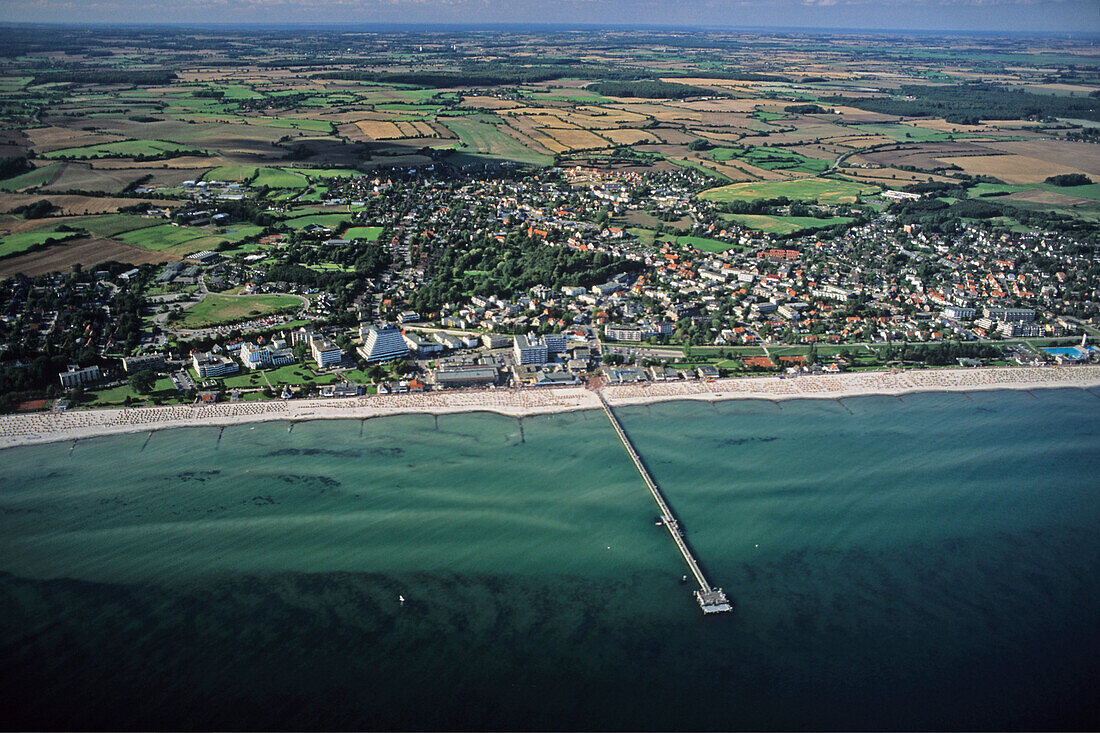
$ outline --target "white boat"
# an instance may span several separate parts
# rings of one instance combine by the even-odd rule
[[[398,602],[403,604],[405,601],[405,600],[404,596],[399,594],[398,599],[400,601]]]

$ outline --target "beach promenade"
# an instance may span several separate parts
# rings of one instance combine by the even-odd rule
[[[361,419],[412,413],[439,414],[484,411],[515,417],[602,408],[597,394],[580,387],[464,390],[344,398],[132,408],[85,409],[17,414],[0,416],[0,448],[94,437],[100,435],[200,426],[220,426],[274,420],[299,421],[317,419]],[[696,382],[649,383],[605,386],[603,396],[612,407],[672,400],[837,398],[876,394],[895,395],[925,391],[961,391],[1071,387],[1083,388],[1100,387],[1100,365],[1083,365],[1070,367],[949,369],[846,373],[837,375],[767,376]]]

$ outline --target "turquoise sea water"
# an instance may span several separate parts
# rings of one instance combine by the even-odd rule
[[[681,519],[704,567],[735,603],[734,614],[704,618],[680,579],[686,569],[664,530],[654,526],[655,505],[604,417],[599,411],[517,419],[481,414],[183,429],[0,451],[0,720],[9,728],[157,728],[826,729],[1093,728],[1100,724],[1100,478],[1100,391],[1038,390],[798,401],[680,402],[616,410]]]

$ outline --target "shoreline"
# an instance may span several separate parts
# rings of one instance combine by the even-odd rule
[[[579,386],[568,387],[456,391],[289,401],[222,403],[214,405],[92,409],[61,412],[0,415],[0,449],[113,435],[192,427],[226,426],[271,421],[297,422],[321,419],[364,419],[411,414],[448,414],[486,412],[515,418],[601,408],[596,393]],[[681,400],[718,401],[745,399],[781,400],[794,399],[833,399],[877,395],[896,396],[926,392],[956,392],[1100,387],[1100,365],[1080,365],[1069,367],[994,367],[988,368],[855,372],[832,375],[767,376],[721,379],[708,382],[665,382],[606,386],[602,391],[610,406],[617,407]]]

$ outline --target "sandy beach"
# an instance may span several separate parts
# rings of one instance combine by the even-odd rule
[[[87,438],[103,435],[200,426],[223,426],[272,420],[363,419],[411,413],[439,414],[484,411],[515,417],[600,408],[596,394],[581,387],[564,387],[433,392],[329,399],[226,403],[206,405],[78,410],[0,416],[0,448]],[[618,406],[677,400],[840,398],[867,395],[900,395],[913,392],[1100,387],[1100,366],[1085,365],[1068,367],[1022,367],[861,372],[832,375],[769,376],[696,382],[672,382],[606,386],[602,392],[610,405]]]

